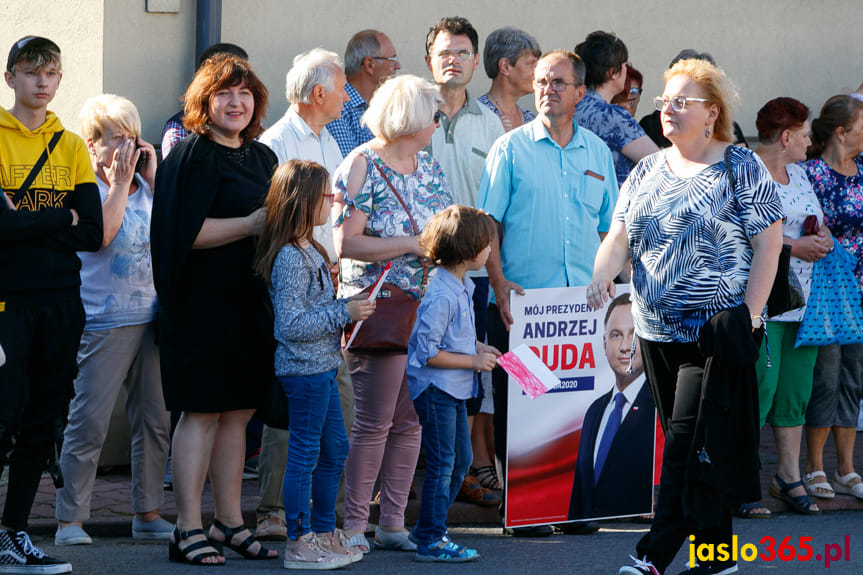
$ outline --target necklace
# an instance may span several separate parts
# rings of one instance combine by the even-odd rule
[[[523,122],[523,116],[516,104],[517,117],[512,116],[505,111],[497,100],[490,93],[487,93],[489,99],[495,107],[497,113],[500,117],[506,131],[508,131],[515,127],[520,126]]]
[[[401,175],[408,175],[416,172],[418,168],[418,162],[416,154],[410,157],[410,167],[405,171],[405,164],[398,164],[385,148],[382,144],[375,144],[373,148],[377,154],[383,161],[387,165],[396,172]]]
[[[238,165],[242,166],[246,163],[248,149],[248,145],[244,144],[238,148],[234,148],[223,146],[222,147],[228,159]]]

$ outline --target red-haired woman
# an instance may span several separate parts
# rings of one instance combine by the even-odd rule
[[[264,280],[254,274],[255,238],[260,232],[264,218],[262,206],[277,159],[267,147],[252,140],[261,132],[260,120],[266,108],[269,93],[245,60],[222,53],[207,60],[198,70],[184,97],[184,126],[193,134],[177,145],[157,172],[151,236],[155,284],[159,300],[158,331],[164,394],[168,410],[183,412],[173,437],[173,476],[178,515],[169,550],[171,561],[210,565],[224,564],[223,545],[250,559],[277,558],[277,552],[264,549],[243,525],[240,502],[246,426],[273,375],[274,344],[272,311]],[[215,520],[207,535],[202,528],[200,498],[208,472],[215,501]]]
[[[758,380],[760,426],[769,421],[774,431],[778,455],[777,472],[769,487],[770,494],[788,503],[794,511],[804,514],[815,514],[821,511],[809,497],[801,480],[798,462],[802,432],[813,383],[813,370],[818,351],[814,346],[795,347],[797,332],[804,313],[805,306],[768,319],[766,323],[767,339],[771,345],[770,368],[767,363],[766,345],[762,345],[761,354],[756,366]],[[824,257],[832,247],[833,240],[828,229],[823,226],[824,214],[803,168],[796,163],[806,159],[806,151],[810,144],[809,109],[799,101],[784,96],[767,102],[758,113],[756,123],[759,141],[756,152],[771,173],[786,216],[782,226],[784,243],[791,246],[791,266],[808,300],[814,262]],[[770,514],[759,502],[741,505],[737,513],[743,517],[762,517]],[[819,225],[818,233],[806,235],[803,223],[810,217],[815,217]]]

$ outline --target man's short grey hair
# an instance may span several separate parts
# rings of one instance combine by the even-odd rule
[[[341,66],[341,61],[336,53],[320,48],[316,48],[308,52],[297,55],[294,59],[292,67],[287,74],[286,81],[286,92],[287,100],[293,104],[303,103],[310,104],[310,97],[315,86],[320,84],[328,93],[334,89],[335,69]]]
[[[429,81],[413,75],[407,74],[388,79],[376,90],[361,120],[375,136],[387,142],[392,142],[398,137],[417,133],[430,125],[443,100],[437,86]]]
[[[499,60],[504,57],[514,66],[517,60],[526,51],[538,58],[543,54],[536,39],[525,31],[510,26],[492,31],[488,36],[485,43],[483,60],[486,73],[491,80],[499,75]]]
[[[345,52],[345,72],[348,76],[356,74],[362,69],[364,60],[369,57],[377,57],[381,46],[378,38],[381,34],[378,30],[368,29],[356,33],[348,42]]]

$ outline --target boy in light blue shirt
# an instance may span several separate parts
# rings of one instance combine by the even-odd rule
[[[454,205],[436,215],[422,232],[419,241],[430,260],[439,266],[420,304],[408,346],[407,376],[409,392],[422,426],[422,439],[426,454],[426,471],[422,492],[420,516],[410,538],[417,543],[416,561],[464,562],[479,559],[478,551],[457,545],[447,538],[446,517],[473,459],[465,401],[476,393],[474,371],[492,371],[501,352],[476,340],[472,299],[473,283],[464,273],[481,269],[487,260],[495,233],[493,220],[488,214],[471,207]]]

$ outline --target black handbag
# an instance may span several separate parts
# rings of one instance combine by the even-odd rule
[[[255,415],[266,425],[270,427],[287,430],[289,429],[289,401],[283,390],[281,383],[278,378],[274,376],[262,402]]]
[[[773,317],[804,306],[806,302],[803,295],[802,288],[797,277],[790,268],[791,245],[783,244],[778,263],[776,276],[767,302],[768,316]]]
[[[777,270],[767,302],[768,316],[773,317],[804,306],[805,300],[800,282],[790,267],[791,247],[784,243],[778,261]],[[733,191],[736,181],[732,169],[730,155],[733,146],[728,146],[725,150],[724,158],[727,176]]]

